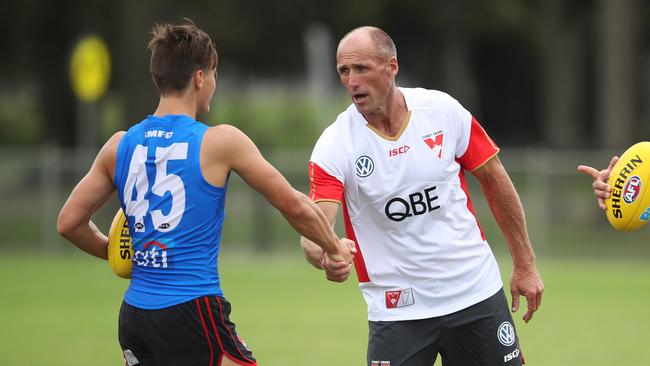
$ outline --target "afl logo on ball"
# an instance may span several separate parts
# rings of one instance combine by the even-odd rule
[[[637,176],[632,176],[626,183],[623,190],[623,197],[624,201],[628,204],[632,204],[638,197],[641,190],[641,179]]]
[[[360,157],[356,160],[355,165],[356,175],[362,178],[368,177],[374,170],[374,163],[372,159],[365,155]]]
[[[499,342],[505,346],[510,346],[514,344],[516,339],[514,327],[507,320],[499,326],[497,334]]]

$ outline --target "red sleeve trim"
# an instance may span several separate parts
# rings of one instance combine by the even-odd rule
[[[498,153],[500,149],[488,135],[476,119],[472,117],[470,136],[467,149],[463,155],[458,160],[460,164],[465,170],[472,171],[478,168],[484,164]]]
[[[348,210],[347,205],[345,200],[342,201],[343,211],[343,215],[346,234],[347,238],[355,242],[357,253],[353,256],[353,261],[357,275],[358,281],[361,283],[371,282],[368,273],[362,251],[358,243],[355,232],[350,219]]]
[[[341,181],[328,173],[314,162],[310,161],[309,164],[309,174],[310,188],[309,197],[314,201],[329,201],[342,202],[344,195],[344,187]]]

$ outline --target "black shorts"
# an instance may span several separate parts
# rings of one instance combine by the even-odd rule
[[[367,360],[369,366],[433,366],[439,353],[444,366],[472,366],[523,365],[523,356],[504,292],[500,290],[496,294],[485,300],[458,312],[439,317],[425,319],[404,321],[369,321],[369,338]]]
[[[252,366],[257,364],[250,351],[235,330],[235,324],[230,321],[229,316],[231,309],[230,303],[224,298],[217,296],[206,296],[164,309],[150,310],[141,309],[123,302],[119,314],[119,340],[127,366],[195,365],[216,366],[221,364],[222,358],[226,357],[241,365]]]

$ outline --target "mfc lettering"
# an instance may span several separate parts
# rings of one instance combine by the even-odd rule
[[[147,138],[159,138],[163,137],[167,139],[170,139],[173,135],[173,131],[169,132],[162,130],[150,130],[145,132],[144,137]]]
[[[385,206],[385,215],[391,220],[398,222],[402,221],[407,218],[416,215],[421,215],[440,208],[440,205],[436,205],[439,196],[435,195],[436,185],[425,189],[423,192],[417,192],[409,194],[406,198],[398,197],[390,199]]]

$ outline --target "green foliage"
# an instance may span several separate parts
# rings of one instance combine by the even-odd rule
[[[281,88],[266,90],[260,87],[257,91],[227,92],[222,95],[217,95],[214,102],[215,106],[206,119],[209,123],[216,124],[224,123],[234,125],[244,132],[261,148],[306,148],[311,149],[324,128],[335,120],[336,116],[350,103],[349,98],[338,97],[327,100],[315,100],[301,90]]]
[[[11,93],[7,93],[0,90],[0,143],[7,144],[30,144],[39,141],[45,133],[41,125],[43,117],[36,101],[36,91],[31,88],[23,87]]]

